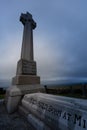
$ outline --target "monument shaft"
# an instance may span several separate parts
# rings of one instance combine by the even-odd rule
[[[31,61],[29,60],[33,61],[34,60],[33,53],[33,33],[32,29],[31,22],[26,22],[26,24],[24,26],[23,38],[22,47],[21,55],[21,59],[26,59],[24,60]]]

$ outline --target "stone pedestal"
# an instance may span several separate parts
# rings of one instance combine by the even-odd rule
[[[34,61],[27,61],[29,60],[20,59],[18,62],[17,66],[17,70],[16,75],[37,75],[36,69],[37,70],[36,66],[36,62]]]
[[[34,84],[32,85],[36,84],[40,84],[40,77],[38,76],[24,75],[18,75],[20,76],[15,76],[12,80],[12,84],[15,85],[25,85]]]
[[[34,85],[14,85],[8,88],[6,92],[5,101],[6,106],[8,113],[12,113],[16,111],[18,107],[18,106],[21,102],[21,100],[25,94],[35,93],[39,92],[43,92],[44,94],[45,91],[44,86],[40,85],[41,84],[38,84]]]
[[[21,59],[18,61],[17,68],[16,76],[12,79],[12,84],[15,85],[22,85],[26,84],[24,85],[29,84],[40,84],[40,77],[38,76],[37,75],[36,69],[37,70],[36,66],[36,62],[34,61],[29,61]]]

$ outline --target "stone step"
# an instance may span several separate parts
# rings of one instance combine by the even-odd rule
[[[28,94],[23,97],[22,102],[22,106],[26,108],[26,110],[30,111],[31,114],[39,120],[40,120],[48,126],[53,130],[73,130],[87,130],[87,102],[86,100],[82,100],[81,99],[82,103],[78,102],[80,101],[76,99],[71,100],[73,99],[67,98],[65,96],[65,100],[64,101],[62,97],[55,96],[53,95],[49,95],[41,93],[36,93],[32,94]],[[32,118],[34,117],[30,116],[30,120]]]
[[[36,130],[51,130],[46,124],[39,119],[34,116],[35,115],[29,114],[28,115],[28,120],[30,124],[31,122],[31,124],[35,129]]]
[[[6,107],[9,114],[10,112],[10,114],[16,111],[20,102],[21,102],[21,100],[25,94],[35,93],[40,92],[45,92],[44,86],[39,84],[34,84],[36,85],[32,84],[34,85],[21,85],[17,86],[19,85],[14,85],[8,88],[6,92],[5,101]]]
[[[21,105],[18,107],[18,112],[25,117],[29,114],[29,112],[26,108]]]
[[[24,116],[27,120],[35,129],[36,130],[50,130],[50,129],[46,124],[36,117],[34,116],[36,115],[31,114],[24,106],[20,105],[18,109],[19,113]]]

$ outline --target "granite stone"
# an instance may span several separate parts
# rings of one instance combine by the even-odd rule
[[[23,60],[22,59],[18,61],[17,70],[16,75],[36,75],[37,71],[36,73],[36,62],[35,61],[31,61]]]
[[[65,97],[51,95],[39,93],[35,93],[37,94],[29,94],[25,95],[23,99],[22,100],[22,106],[26,108],[26,110],[33,114],[36,117],[40,120],[44,122],[50,129],[55,130],[87,130],[87,101],[85,100],[80,99],[76,99]]]
[[[12,84],[15,85],[29,85],[34,84],[32,85],[36,84],[40,84],[40,77],[39,76],[29,75],[21,75],[19,76],[15,76],[12,80]]]
[[[32,93],[43,92],[44,94],[45,91],[44,86],[43,86],[39,84],[35,84],[37,85],[15,85],[8,88],[6,92],[5,100],[6,106],[8,113],[12,113],[16,111],[18,109],[18,105],[20,104],[22,97],[26,94]]]
[[[24,59],[28,61],[33,61],[34,60],[33,51],[33,29],[35,29],[36,25],[36,23],[33,19],[31,14],[27,12],[28,13],[24,14],[22,13],[20,17],[20,20],[24,26],[23,39],[22,44],[21,59]]]
[[[4,104],[4,100],[0,100],[0,130],[35,130],[34,126],[33,128],[32,126],[27,120],[27,119],[23,117],[25,116],[20,115],[18,111],[16,111],[16,112],[12,114],[8,114],[7,110],[6,109]]]

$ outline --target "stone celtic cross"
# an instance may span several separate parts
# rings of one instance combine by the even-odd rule
[[[33,44],[33,29],[37,28],[36,27],[36,23],[33,19],[31,14],[27,12],[27,13],[24,14],[23,12],[20,17],[20,21],[21,21],[24,27],[23,34],[22,46],[21,51],[21,56],[19,61],[18,62],[17,66],[16,77],[13,78],[13,84],[35,84],[40,83],[40,78],[41,77],[37,76],[37,71],[36,62],[34,60]]]
[[[20,20],[24,26],[23,39],[22,45],[21,58],[29,61],[31,60],[31,62],[34,58],[33,53],[33,29],[35,29],[36,25],[35,21],[33,19],[31,14],[27,12],[26,14],[21,14],[20,19]]]

